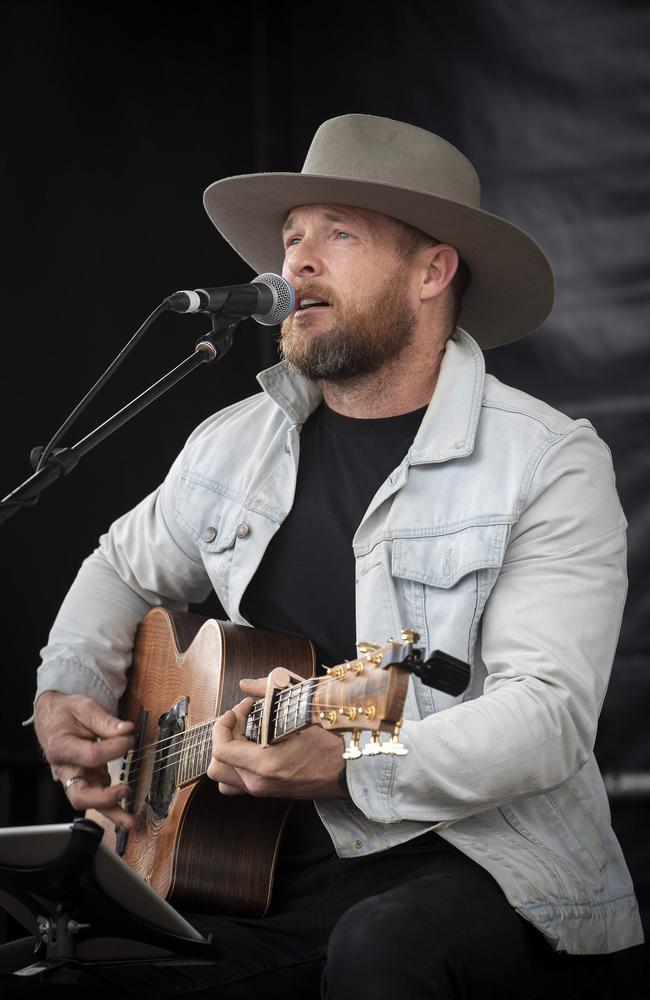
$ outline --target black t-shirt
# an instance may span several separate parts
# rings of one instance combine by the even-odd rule
[[[377,489],[404,458],[414,438],[426,408],[387,418],[360,419],[343,416],[322,404],[306,421],[301,432],[300,455],[295,499],[291,512],[272,540],[242,600],[241,612],[252,625],[307,637],[314,643],[320,663],[330,666],[355,657],[356,638],[384,641],[385,637],[355,636],[355,567],[352,539]]]
[[[292,510],[272,540],[241,602],[242,615],[254,626],[304,636],[315,644],[319,663],[330,666],[355,657],[357,638],[381,642],[387,637],[355,636],[355,561],[351,541],[373,497],[390,473],[401,463],[414,438],[427,407],[388,418],[360,419],[343,416],[322,404],[306,421],[301,432],[300,455],[295,499]],[[310,802],[294,802],[283,836],[280,865],[307,864],[332,850],[331,840]]]

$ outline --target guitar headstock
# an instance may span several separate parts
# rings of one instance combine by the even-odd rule
[[[318,680],[313,693],[312,722],[327,730],[353,733],[352,743],[343,755],[348,759],[384,752],[402,754],[408,752],[399,742],[399,732],[408,685],[409,674],[413,668],[413,663],[421,658],[421,652],[413,648],[419,637],[412,630],[404,629],[401,644],[390,640],[383,647],[367,642],[357,643],[358,658],[328,669],[326,677]],[[372,731],[373,737],[362,752],[359,747],[361,731]],[[389,742],[380,742],[379,734],[381,730],[392,732]]]

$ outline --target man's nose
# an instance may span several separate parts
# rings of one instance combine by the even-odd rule
[[[294,245],[286,255],[283,271],[283,276],[291,275],[298,277],[309,275],[310,276],[321,274],[323,269],[322,260],[315,241],[307,237],[303,237],[300,242]]]

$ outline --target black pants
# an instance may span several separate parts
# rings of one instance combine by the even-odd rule
[[[263,920],[192,917],[201,930],[213,930],[225,949],[223,959],[214,965],[138,964],[86,968],[77,987],[46,986],[1,979],[1,996],[91,996],[95,998],[135,997],[156,1000],[192,995],[219,1000],[262,996],[267,1000],[306,1000],[322,996],[328,1000],[407,998],[528,1000],[602,997],[609,966],[607,958],[557,955],[531,925],[516,914],[493,879],[478,866],[432,833],[407,844],[366,858],[343,860],[322,851],[300,859],[285,855],[280,864],[271,913]],[[4,948],[6,966],[22,964],[16,945]],[[22,965],[33,960],[26,950]]]

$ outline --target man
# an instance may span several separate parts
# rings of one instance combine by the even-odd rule
[[[224,960],[210,971],[163,979],[167,997],[204,989],[219,997],[296,992],[325,996],[494,997],[600,995],[603,955],[641,941],[640,924],[629,876],[609,823],[606,797],[591,751],[620,623],[625,590],[624,519],[616,496],[609,454],[592,429],[486,376],[480,349],[523,337],[543,321],[553,303],[551,270],[540,248],[516,227],[479,209],[479,182],[468,160],[443,140],[417,128],[371,116],[349,115],[325,123],[316,134],[301,174],[253,175],[220,180],[205,192],[206,211],[225,237],[256,270],[281,269],[296,292],[296,308],[281,330],[284,362],[259,376],[264,392],[222,411],[196,430],[159,490],[114,525],[82,569],[58,616],[41,666],[35,720],[42,746],[75,809],[96,808],[129,830],[135,820],[120,808],[124,786],[105,787],[105,762],[126,752],[131,727],[115,717],[137,623],[154,604],[182,608],[215,590],[232,621],[308,635],[328,665],[353,656],[356,638],[382,642],[405,625],[417,630],[427,651],[439,648],[472,664],[471,690],[458,700],[412,682],[402,732],[409,755],[341,761],[342,738],[315,727],[266,749],[243,738],[246,714],[264,681],[243,682],[244,701],[217,720],[209,774],[223,793],[296,799],[283,844],[271,912],[260,921],[197,916],[225,944]],[[106,971],[104,978],[125,988],[124,973]]]

